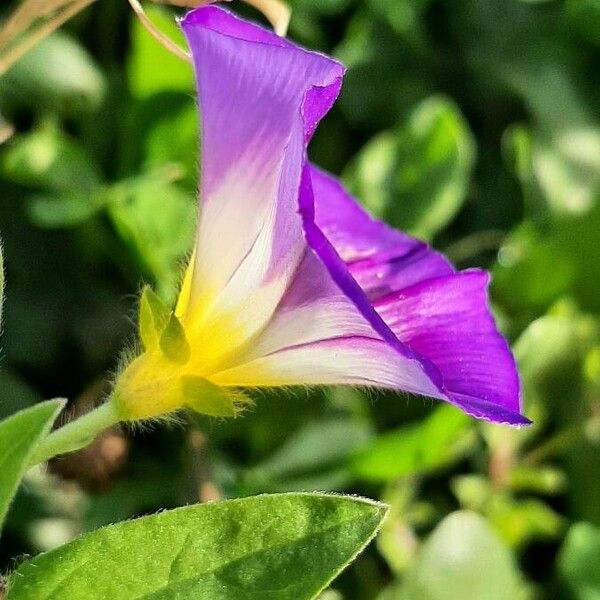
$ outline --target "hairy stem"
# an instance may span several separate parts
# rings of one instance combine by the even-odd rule
[[[52,432],[37,448],[30,462],[31,466],[44,462],[58,455],[76,451],[86,446],[93,441],[100,432],[121,420],[114,403],[109,399],[108,401],[89,412]]]

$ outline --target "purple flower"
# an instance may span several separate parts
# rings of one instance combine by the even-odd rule
[[[487,303],[488,274],[475,269],[457,273],[445,258],[424,244],[371,218],[334,178],[309,163],[306,148],[319,122],[334,103],[342,84],[344,66],[322,54],[311,52],[216,7],[210,6],[192,11],[181,21],[195,65],[201,121],[200,213],[196,246],[174,315],[181,327],[174,328],[185,350],[170,359],[169,408],[186,403],[206,412],[199,397],[209,390],[221,390],[222,399],[240,387],[265,387],[295,385],[345,384],[402,390],[448,401],[473,416],[495,422],[518,425],[530,422],[520,414],[518,374],[507,343],[497,330]],[[136,360],[156,367],[169,344],[146,343],[146,352]]]

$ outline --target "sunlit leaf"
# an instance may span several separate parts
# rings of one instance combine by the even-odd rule
[[[38,227],[49,229],[70,228],[80,225],[96,215],[103,209],[108,199],[102,188],[98,188],[98,190],[89,194],[73,193],[66,193],[62,195],[50,195],[34,194],[29,197],[28,211],[31,222]]]
[[[563,533],[565,525],[564,519],[546,503],[536,499],[516,499],[505,493],[495,493],[490,499],[485,509],[489,520],[503,540],[512,547],[521,547],[534,540],[555,539]]]
[[[109,214],[118,232],[129,248],[132,256],[136,258],[145,273],[155,278],[159,295],[163,297],[173,293],[173,288],[180,278],[180,267],[179,262],[191,248],[195,226],[197,206],[194,198],[169,180],[165,174],[157,173],[126,181],[116,185],[110,190],[111,200],[108,206]]]
[[[328,496],[313,494],[286,494],[258,497],[187,507],[111,526],[86,535],[63,547],[24,562],[10,578],[8,600],[36,600],[110,598],[115,600],[192,598],[211,600],[299,600],[315,598],[329,583],[365,546],[377,531],[386,513],[384,505],[356,498]]]

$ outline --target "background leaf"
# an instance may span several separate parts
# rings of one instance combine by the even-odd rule
[[[272,453],[268,459],[257,465],[245,475],[244,482],[250,490],[289,491],[295,490],[322,489],[333,490],[343,488],[353,477],[347,465],[348,458],[361,448],[365,446],[373,439],[374,433],[368,423],[354,419],[337,417],[337,418],[322,419],[317,422],[308,423],[292,436],[276,451]]]
[[[155,599],[194,598],[210,600],[248,600],[255,599],[300,600],[314,598],[373,537],[386,513],[386,506],[361,499],[310,494],[284,494],[187,507],[108,527],[84,536],[68,545],[23,563],[10,578],[8,600],[34,600],[110,598],[128,600],[141,597]]]
[[[449,464],[461,456],[470,445],[467,433],[471,426],[470,418],[454,407],[440,404],[427,419],[417,424],[405,427],[381,436],[370,446],[359,452],[351,461],[351,468],[356,475],[369,480],[378,481],[431,471]]]
[[[407,123],[375,137],[364,147],[354,163],[348,167],[346,178],[353,192],[373,214],[408,232],[425,239],[430,239],[452,220],[465,200],[475,152],[472,136],[464,119],[455,105],[447,99],[432,97],[420,104],[411,115]]]
[[[521,583],[520,576],[509,551],[497,537],[483,518],[475,513],[464,511],[452,513],[441,522],[422,547],[416,562],[407,575],[402,598],[414,600],[457,600],[467,598],[476,598],[480,600],[512,600],[519,597]]]
[[[572,526],[567,535],[561,553],[558,564],[560,573],[577,600],[593,600],[600,597],[600,572],[599,568],[600,562],[600,529],[586,523],[579,523]]]
[[[0,167],[5,178],[16,183],[53,192],[89,192],[101,183],[101,176],[96,165],[81,145],[52,125],[49,124],[30,133],[13,138],[7,145],[0,161]]]
[[[62,115],[76,116],[96,110],[103,101],[107,85],[104,75],[85,48],[62,31],[58,31],[42,41],[20,59],[0,80],[0,105],[6,106],[11,110],[24,104],[36,108],[50,107]]]

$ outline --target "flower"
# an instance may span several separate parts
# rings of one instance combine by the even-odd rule
[[[369,216],[335,179],[308,162],[307,146],[319,122],[333,104],[342,86],[344,66],[321,54],[305,50],[220,8],[211,5],[189,12],[181,22],[192,53],[196,73],[201,124],[200,212],[196,244],[174,312],[165,307],[149,289],[143,293],[140,311],[140,332],[145,351],[129,365],[117,383],[115,394],[123,415],[132,419],[159,415],[186,405],[212,415],[233,415],[246,398],[239,389],[297,385],[345,384],[402,390],[450,402],[476,418],[517,425],[529,422],[520,412],[518,375],[511,352],[490,315],[487,298],[488,274],[479,270],[457,272],[439,252]]]

